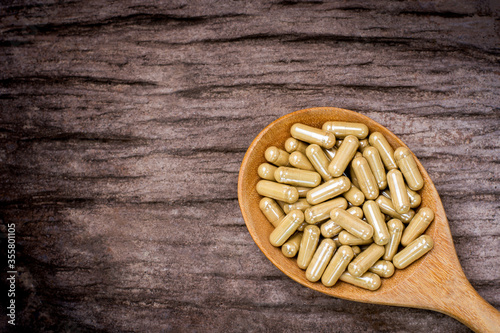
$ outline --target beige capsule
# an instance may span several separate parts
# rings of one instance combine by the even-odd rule
[[[369,270],[369,268],[383,256],[385,252],[385,248],[383,246],[373,243],[365,250],[358,255],[356,257],[349,265],[348,268],[349,273],[355,277],[359,277]]]
[[[283,218],[279,225],[272,231],[269,237],[270,242],[273,246],[278,247],[283,245],[295,232],[299,226],[304,220],[304,215],[302,211],[298,210],[293,210]]]
[[[305,221],[310,224],[314,224],[320,222],[329,218],[330,217],[330,213],[333,209],[338,208],[346,210],[347,206],[347,201],[343,198],[336,198],[311,207],[306,209],[304,213],[305,217]]]
[[[341,275],[346,269],[351,260],[355,257],[352,249],[349,246],[343,245],[338,248],[325,270],[321,279],[323,284],[328,287],[335,285]]]
[[[373,291],[377,290],[381,286],[381,281],[380,277],[376,274],[370,272],[366,272],[366,273],[359,277],[353,277],[350,273],[346,272],[341,275],[339,279],[344,282],[351,284],[355,286]]]
[[[322,147],[327,149],[331,148],[335,145],[336,139],[334,135],[323,130],[302,124],[298,123],[292,125],[290,132],[292,137],[299,140],[313,144],[317,144]]]
[[[341,145],[343,141],[344,140],[337,140],[334,146],[334,147],[338,149]]]
[[[401,245],[406,246],[413,241],[422,234],[424,233],[427,228],[433,220],[435,215],[432,209],[425,207],[423,207],[416,213],[414,217],[410,222],[406,229],[404,231],[401,240]]]
[[[364,139],[359,141],[359,150],[360,150],[362,154],[366,148],[369,147],[370,147],[368,140],[369,139]]]
[[[388,184],[391,195],[391,199],[394,207],[397,213],[402,214],[408,213],[410,209],[410,201],[407,193],[406,188],[402,174],[398,169],[394,169],[388,171],[387,176]]]
[[[424,185],[424,181],[413,156],[409,149],[404,147],[399,147],[394,153],[394,157],[396,162],[404,177],[409,188],[415,191],[421,190]]]
[[[299,249],[297,260],[298,267],[305,270],[308,266],[316,250],[319,241],[320,235],[320,230],[317,226],[313,225],[307,225],[304,229]]]
[[[385,278],[389,278],[390,277],[394,274],[395,270],[394,266],[390,261],[384,260],[378,260],[374,265],[369,268],[369,271],[376,274],[381,277]]]
[[[274,176],[277,182],[286,184],[294,186],[308,187],[312,188],[318,186],[321,182],[321,176],[317,172],[287,167],[280,167],[275,170]]]
[[[339,225],[351,234],[361,239],[366,240],[373,236],[373,227],[354,216],[342,209],[336,208],[330,212],[330,217],[335,223]]]
[[[339,234],[343,229],[342,227],[341,227],[331,220],[328,220],[328,221],[322,224],[320,228],[321,234],[324,238],[331,238]]]
[[[337,150],[336,148],[332,148],[328,149],[323,148],[323,150],[325,154],[330,161],[333,159],[337,152]]]
[[[347,122],[334,121],[330,121],[323,124],[322,129],[326,131],[334,134],[336,138],[340,138],[342,139],[350,135],[352,135],[360,139],[364,139],[369,135],[369,130],[367,126],[361,123]]]
[[[363,204],[363,211],[368,223],[372,226],[374,231],[373,235],[373,239],[376,244],[380,245],[384,245],[388,243],[390,238],[390,235],[385,222],[385,217],[380,210],[378,205],[375,201],[369,200]]]
[[[352,250],[354,254],[354,256],[356,256],[362,252],[361,248],[358,246],[351,246]]]
[[[394,256],[393,261],[394,266],[399,269],[403,269],[405,268],[420,258],[432,249],[434,245],[434,241],[429,235],[423,235],[416,239],[412,242],[406,247]]]
[[[375,132],[370,135],[369,140],[369,144],[374,147],[378,149],[379,153],[384,164],[387,170],[396,169],[397,167],[394,157],[394,150],[388,142],[386,138],[380,132]]]
[[[274,182],[267,180],[262,180],[257,183],[256,188],[258,194],[288,203],[295,203],[298,199],[298,192],[296,188],[287,185]]]
[[[314,167],[312,165],[308,159],[306,155],[300,152],[297,151],[292,153],[289,156],[289,164],[294,167],[300,169],[311,171],[315,171]]]
[[[305,154],[306,149],[308,145],[305,143],[294,138],[288,138],[285,142],[284,146],[286,151],[289,153],[293,153],[293,152],[297,151],[301,152]]]
[[[363,210],[359,207],[352,207],[346,210],[346,211],[352,215],[356,216],[357,218],[362,219],[363,217]]]
[[[307,148],[305,153],[308,159],[316,171],[318,173],[319,173],[325,182],[333,178],[331,174],[329,173],[328,168],[329,163],[330,163],[328,158],[325,154],[321,147],[315,144],[310,144]]]
[[[403,224],[400,220],[396,219],[392,219],[386,223],[389,231],[390,236],[390,240],[385,246],[385,253],[383,257],[384,261],[385,260],[391,261],[396,253],[398,249],[404,228]]]
[[[346,192],[342,194],[348,201],[350,203],[354,206],[358,206],[362,205],[365,200],[365,197],[362,191],[351,183],[351,188]]]
[[[314,282],[318,281],[321,277],[334,254],[336,247],[335,243],[330,239],[325,239],[321,241],[321,242],[313,256],[311,261],[307,268],[306,273],[306,277],[309,281]]]
[[[378,204],[381,211],[381,212],[390,216],[393,218],[398,219],[405,223],[409,223],[414,216],[415,214],[414,210],[410,209],[409,213],[401,214],[397,213],[393,205],[392,200],[382,195],[376,199],[376,203]]]
[[[285,214],[281,208],[276,202],[276,201],[270,198],[265,197],[263,198],[262,198],[259,204],[259,207],[270,223],[275,227],[277,227],[281,221],[284,216],[285,218]]]
[[[364,157],[357,157],[352,162],[352,167],[355,175],[358,182],[359,186],[358,186],[365,196],[366,200],[373,200],[377,198],[379,194],[379,191],[377,183],[367,161]]]
[[[311,206],[307,201],[306,199],[302,198],[303,199],[298,199],[298,201],[292,204],[285,204],[283,208],[284,211],[287,215],[291,210],[298,209],[304,211]]]
[[[334,177],[340,177],[344,172],[353,158],[359,146],[359,140],[355,136],[349,135],[344,139],[335,156],[330,163],[328,167],[329,173]]]
[[[274,176],[274,172],[276,171],[277,167],[272,165],[268,163],[263,163],[259,165],[258,169],[258,173],[259,177],[263,179],[272,181],[276,181],[275,177]]]
[[[384,165],[382,161],[379,153],[377,149],[373,147],[367,147],[363,152],[363,156],[367,160],[371,170],[374,176],[378,186],[379,190],[384,190],[387,186],[387,179]]]
[[[290,258],[294,257],[298,252],[300,245],[300,244],[302,237],[302,233],[300,232],[296,232],[293,236],[282,245],[281,249],[284,256]]]
[[[354,158],[361,157],[364,155],[359,151],[356,151],[355,156],[354,154]]]
[[[410,208],[416,208],[420,205],[421,201],[421,195],[416,192],[412,190],[407,186],[406,187],[407,192],[410,202]],[[391,199],[391,195],[389,190],[387,189],[381,192],[385,197]]]
[[[338,234],[336,237],[335,235],[332,239],[336,245],[337,248],[341,246],[342,245],[339,240],[338,238]]]
[[[268,162],[278,166],[288,166],[289,164],[289,154],[285,151],[274,146],[270,146],[272,147],[267,148],[265,152],[265,158]]]
[[[358,179],[357,178],[355,174],[354,170],[352,166],[352,161],[349,168],[349,174],[351,182],[351,183],[359,189],[360,188]]]
[[[335,197],[349,190],[351,185],[349,178],[342,176],[337,178],[334,178],[326,182],[321,185],[316,187],[308,192],[306,198],[308,202],[312,205],[316,205],[320,203]]]
[[[305,198],[307,194],[308,191],[312,189],[309,187],[305,187],[295,186],[295,187],[297,190],[300,198]]]
[[[339,233],[338,238],[340,243],[344,245],[356,246],[357,245],[365,245],[373,243],[373,238],[370,238],[366,240],[364,240],[355,236],[344,230],[343,230]]]
[[[304,228],[309,225],[307,222],[302,222],[304,223],[301,223],[297,229],[297,231],[302,232],[303,232]]]

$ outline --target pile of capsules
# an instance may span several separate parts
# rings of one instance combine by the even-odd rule
[[[431,237],[423,234],[434,218],[434,211],[424,206],[415,213],[414,209],[420,206],[421,196],[417,193],[425,184],[410,150],[403,147],[394,150],[383,135],[378,132],[371,133],[365,124],[333,121],[325,123],[321,129],[297,123],[290,128],[291,137],[285,141],[285,151],[272,145],[265,152],[266,163],[259,165],[258,174],[262,179],[256,185],[257,192],[264,197],[260,202],[260,209],[275,228],[269,238],[271,245],[282,248],[282,253],[289,258],[297,257],[297,263],[311,282],[321,281],[325,286],[331,287],[339,280],[370,290],[377,290],[381,284],[381,277],[388,278],[394,274],[395,268],[404,269],[432,249],[434,243]]]

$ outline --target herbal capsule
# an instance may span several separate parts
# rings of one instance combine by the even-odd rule
[[[306,222],[302,222],[304,223],[301,223],[297,229],[297,231],[302,232],[307,225],[310,225]]]
[[[369,268],[369,271],[376,274],[381,277],[385,278],[389,278],[390,277],[394,274],[395,270],[394,266],[390,261],[382,260],[378,260],[373,266]]]
[[[385,169],[384,165],[382,161],[379,153],[377,149],[373,147],[367,147],[363,152],[363,156],[367,161],[374,176],[378,186],[379,190],[384,190],[387,186],[387,181]]]
[[[265,180],[262,180],[257,183],[256,188],[257,191],[260,195],[289,203],[295,203],[298,199],[298,192],[294,187]]]
[[[337,150],[336,148],[332,148],[328,149],[323,148],[323,150],[325,154],[331,162],[332,158],[333,159],[337,152]]]
[[[335,251],[336,247],[335,243],[330,239],[324,239],[320,244],[307,268],[306,273],[306,277],[309,281],[314,282],[318,281],[321,278]]]
[[[285,208],[284,208],[287,203],[283,201],[279,200],[276,200],[277,204],[279,205],[282,210],[283,212]]]
[[[301,240],[302,238],[302,232],[298,232],[294,235],[287,241],[283,244],[281,249],[283,254],[286,257],[290,258],[294,257],[297,253],[299,249]]]
[[[338,249],[334,255],[330,262],[326,268],[321,279],[323,284],[328,287],[335,285],[341,275],[345,270],[351,260],[353,259],[354,255],[353,250],[349,246],[341,245]]]
[[[434,245],[434,242],[430,236],[426,235],[423,235],[413,241],[406,247],[394,256],[393,261],[394,266],[399,269],[403,269],[405,268],[421,257],[432,249]]]
[[[358,151],[357,150],[354,156],[354,158],[361,157],[364,155],[360,152]]]
[[[328,220],[328,221],[322,224],[320,228],[321,234],[323,237],[327,238],[331,238],[339,233],[344,229],[331,220]]]
[[[407,192],[410,202],[410,208],[416,208],[420,205],[421,201],[421,196],[416,192],[412,190],[407,186],[406,187]],[[382,193],[384,196],[390,199],[391,199],[391,195],[389,190],[387,189],[382,192]]]
[[[403,224],[400,220],[396,219],[391,219],[387,224],[388,229],[390,234],[390,238],[389,242],[385,246],[385,253],[383,257],[384,261],[385,260],[391,261],[396,253],[398,249],[404,228]]]
[[[262,198],[260,202],[259,207],[270,223],[275,227],[277,227],[281,221],[284,216],[285,218],[285,214],[278,204],[272,199],[265,197],[263,198]]]
[[[394,157],[396,162],[404,177],[409,188],[415,191],[422,189],[424,181],[413,156],[409,149],[404,147],[399,147],[394,153]]]
[[[263,179],[272,181],[276,181],[275,177],[274,176],[274,172],[278,168],[268,163],[263,163],[259,165],[258,170],[258,175]]]
[[[388,215],[392,217],[400,220],[405,223],[409,223],[416,213],[411,209],[408,213],[402,214],[397,213],[393,205],[392,200],[382,195],[376,199],[376,203],[379,205],[381,212]]]
[[[337,140],[334,146],[334,147],[338,149],[341,145],[343,141],[344,140]]]
[[[304,220],[304,214],[299,210],[293,210],[283,218],[279,225],[272,231],[269,237],[270,242],[273,246],[278,247],[282,245],[294,234],[298,227]]]
[[[359,246],[351,246],[351,248],[354,254],[354,256],[356,256],[360,254],[362,252]]]
[[[352,165],[353,170],[359,184],[359,187],[365,196],[365,198],[369,200],[373,200],[377,198],[379,194],[378,186],[374,176],[368,164],[367,160],[363,157],[358,157],[353,160]]]
[[[402,214],[408,213],[410,209],[410,201],[406,189],[404,181],[402,174],[399,170],[394,169],[387,172],[387,177],[389,189],[391,193],[391,199],[394,207],[397,213]]]
[[[351,214],[355,216],[360,219],[364,218],[363,217],[363,210],[361,208],[357,207],[352,207],[346,210],[346,211]]]
[[[359,140],[354,136],[350,135],[345,138],[342,143],[334,157],[328,166],[328,170],[330,174],[334,177],[340,177],[346,169],[350,162],[353,158],[359,146]]]
[[[304,211],[308,208],[311,207],[307,201],[306,199],[299,199],[298,201],[292,204],[285,204],[283,208],[283,209],[286,214],[290,212],[291,210],[298,209],[302,211]]]
[[[394,150],[388,142],[386,138],[380,132],[375,132],[370,135],[369,140],[369,144],[374,147],[378,149],[379,153],[384,164],[387,170],[396,169],[397,167],[394,157]]]
[[[296,123],[291,128],[290,133],[293,138],[313,144],[317,144],[320,146],[328,149],[334,147],[336,140],[334,134],[325,132],[324,130],[305,125],[304,124]]]
[[[339,240],[338,238],[338,234],[336,237],[335,235],[332,239],[336,245],[337,248],[341,246],[342,245]]]
[[[368,140],[369,139],[362,139],[364,140],[359,140],[359,150],[360,150],[362,154],[366,148],[370,146]]]
[[[304,213],[305,217],[305,221],[310,224],[314,224],[327,219],[330,217],[330,213],[334,208],[347,209],[347,201],[343,198],[336,198],[331,200],[330,200],[306,209]]]
[[[297,168],[310,171],[315,171],[314,167],[312,165],[308,159],[307,156],[302,153],[298,151],[294,151],[296,152],[291,153],[289,157],[289,164]]]
[[[314,187],[318,186],[321,182],[321,176],[316,172],[299,169],[286,167],[280,167],[276,169],[274,175],[275,179],[280,183],[284,183],[289,185],[307,187]]]
[[[355,286],[373,291],[377,290],[381,284],[381,280],[379,276],[373,273],[368,272],[359,277],[355,277],[346,272],[341,275],[339,279],[344,282],[351,284]]]
[[[373,238],[370,238],[366,240],[364,240],[355,236],[344,230],[343,230],[339,233],[338,238],[340,243],[344,245],[348,245],[352,246],[359,245],[365,245],[373,243]]]
[[[265,158],[268,162],[278,166],[285,166],[289,165],[289,154],[285,151],[278,148],[274,146],[270,146],[272,147],[267,148],[265,152]]]
[[[328,158],[325,154],[321,147],[315,144],[310,144],[307,148],[305,153],[308,159],[316,171],[316,172],[320,174],[324,181],[327,181],[333,178],[331,174],[329,173],[328,168],[329,163],[330,163]]]
[[[353,206],[360,206],[365,201],[365,197],[362,191],[351,183],[351,188],[346,192],[342,194]]]
[[[364,240],[370,239],[373,235],[373,228],[368,224],[364,222],[360,219],[350,214],[344,210],[337,208],[332,210],[330,214],[330,218],[337,224],[344,228],[348,232],[353,235]]]
[[[303,269],[307,268],[316,250],[319,240],[320,235],[320,231],[318,227],[314,225],[309,225],[305,227],[300,245],[297,261],[299,268]]]
[[[308,145],[305,143],[298,140],[294,138],[288,138],[285,142],[284,146],[286,151],[289,153],[293,153],[293,152],[297,151],[301,152],[305,154],[306,149]]]
[[[325,201],[346,192],[350,189],[351,184],[349,178],[343,176],[336,178],[332,179],[313,189],[308,192],[306,198],[311,205],[315,205]]]
[[[375,244],[371,244],[369,247],[358,255],[356,257],[349,265],[348,268],[349,273],[355,277],[359,277],[367,271],[377,261],[383,256],[385,252],[385,248],[383,246]]]
[[[406,246],[422,234],[427,228],[434,219],[434,213],[431,208],[423,207],[417,212],[405,230],[401,239],[401,245]]]
[[[379,206],[375,201],[369,200],[364,203],[363,208],[364,215],[369,223],[374,229],[373,238],[374,242],[379,245],[384,245],[388,243],[390,238],[390,235],[385,222],[385,218],[380,210]]]
[[[349,168],[349,172],[351,183],[359,189],[360,188],[358,179],[357,178],[355,174],[354,170],[352,166],[352,161]]]
[[[322,129],[326,131],[334,134],[336,138],[340,138],[342,139],[350,135],[352,135],[360,139],[365,139],[369,133],[369,130],[367,126],[361,123],[346,122],[334,121],[330,121],[323,124]]]
[[[308,191],[312,189],[308,187],[303,187],[297,186],[295,187],[297,190],[300,198],[305,198],[307,194]]]

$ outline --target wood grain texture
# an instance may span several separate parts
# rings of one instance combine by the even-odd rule
[[[469,329],[447,316],[430,311],[356,303],[332,298],[304,287],[289,279],[268,261],[253,242],[242,219],[237,200],[237,176],[242,158],[251,141],[268,123],[289,112],[312,106],[335,106],[355,110],[376,120],[399,136],[419,158],[440,192],[461,265],[468,279],[481,296],[500,309],[499,279],[500,186],[500,67],[500,6],[494,1],[406,1],[306,2],[178,1],[123,1],[4,1],[0,6],[0,183],[2,231],[7,223],[16,223],[19,273],[18,325],[40,331],[308,331],[465,332]]]

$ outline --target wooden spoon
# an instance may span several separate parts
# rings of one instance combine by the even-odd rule
[[[305,278],[305,272],[298,267],[295,259],[286,258],[282,253],[280,248],[273,247],[268,240],[273,227],[261,212],[259,206],[260,197],[254,188],[260,179],[257,173],[258,166],[265,162],[264,153],[268,147],[274,145],[284,150],[283,144],[290,135],[290,128],[295,123],[301,123],[320,128],[327,121],[345,121],[365,123],[371,132],[380,131],[387,139],[394,149],[406,145],[390,131],[371,119],[358,113],[343,109],[328,107],[300,110],[284,116],[271,123],[254,139],[245,155],[240,169],[238,183],[238,198],[243,217],[250,233],[257,245],[272,263],[292,279],[307,287],[335,297],[361,302],[420,308],[438,311],[453,317],[477,332],[500,332],[500,313],[480,296],[470,284],[463,272],[457,257],[445,212],[440,198],[432,181],[420,162],[416,160],[425,182],[425,186],[420,192],[422,199],[421,207],[430,207],[435,213],[435,219],[426,232],[435,242],[434,248],[426,255],[404,270],[397,270],[391,278],[383,279],[382,286],[376,291],[370,291],[358,288],[339,281],[334,287],[326,287],[320,282],[312,283]]]

